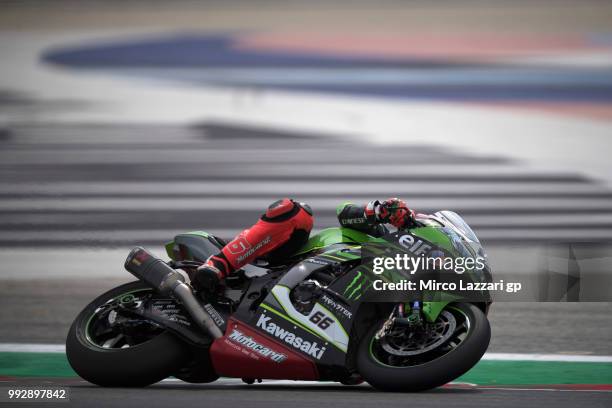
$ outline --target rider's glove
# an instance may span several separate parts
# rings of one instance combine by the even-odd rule
[[[414,225],[415,216],[414,211],[407,207],[406,203],[404,201],[397,198],[390,198],[381,202],[377,200],[371,202],[367,204],[365,212],[366,217],[370,223],[388,223],[399,229]]]

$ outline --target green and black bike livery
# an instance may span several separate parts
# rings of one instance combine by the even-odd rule
[[[225,244],[222,240],[204,232],[181,233],[165,247],[171,261],[165,263],[140,248],[131,252],[125,267],[141,280],[110,291],[93,301],[75,320],[67,339],[67,354],[72,367],[86,380],[100,385],[139,386],[150,384],[172,375],[189,382],[210,382],[221,376],[241,378],[248,383],[266,378],[341,382],[345,384],[357,384],[364,380],[380,390],[415,391],[436,387],[456,379],[476,364],[487,349],[490,338],[490,327],[486,316],[490,305],[489,298],[463,299],[455,294],[429,293],[397,300],[371,296],[375,279],[391,282],[406,278],[393,270],[377,275],[372,273],[371,256],[379,251],[404,250],[412,255],[427,250],[438,250],[446,257],[486,257],[477,237],[459,215],[447,210],[428,216],[420,216],[411,228],[376,237],[348,228],[328,228],[311,237],[307,244],[282,265],[253,264],[247,266],[226,281],[224,294],[204,299],[193,294],[184,275],[190,275],[199,264]],[[482,268],[466,272],[464,276],[478,282],[491,278],[487,264]],[[187,272],[179,276],[177,269]]]

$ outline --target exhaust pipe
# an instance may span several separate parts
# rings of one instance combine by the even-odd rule
[[[224,335],[212,319],[203,309],[190,287],[185,283],[184,278],[181,274],[170,267],[162,260],[156,257],[142,247],[136,247],[131,251],[126,260],[124,265],[126,270],[164,295],[172,295],[180,301],[199,327],[216,339]]]

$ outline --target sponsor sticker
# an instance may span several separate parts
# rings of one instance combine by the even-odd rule
[[[232,333],[228,337],[229,340],[255,352],[256,353],[273,361],[277,363],[280,363],[287,359],[287,355],[277,352],[270,348],[258,342],[251,337],[246,335],[237,329],[233,329]]]
[[[327,295],[323,294],[320,299],[324,302],[333,310],[339,313],[348,318],[352,318],[352,312],[351,312],[345,307],[341,304],[335,301],[329,297]]]
[[[215,308],[209,303],[208,303],[203,306],[206,311],[211,317],[214,321],[216,325],[222,327],[225,323],[225,322],[223,318]]]
[[[319,360],[323,355],[326,350],[326,347],[321,347],[317,342],[313,342],[306,340],[287,330],[279,326],[275,323],[271,321],[271,317],[261,314],[256,324],[256,327],[260,328],[278,339],[303,352]]]
[[[268,236],[267,237],[249,249],[237,258],[237,261],[239,262],[249,257],[258,250],[260,249],[271,242],[271,238],[272,237]]]

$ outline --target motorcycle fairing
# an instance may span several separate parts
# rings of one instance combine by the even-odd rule
[[[277,303],[288,317],[304,326],[315,333],[318,336],[330,343],[341,351],[346,353],[349,341],[349,337],[346,331],[336,316],[320,303],[316,302],[311,312],[306,316],[295,309],[289,297],[290,289],[287,287],[279,284],[272,288],[271,292]],[[312,322],[315,316],[325,316],[320,319],[330,318],[332,323],[324,328]]]
[[[267,277],[256,278],[252,281],[245,298],[249,299],[249,294],[260,293],[265,286],[270,287],[265,297],[254,309],[255,302],[251,302],[249,307],[240,307],[234,316],[261,334],[278,340],[278,336],[286,332],[320,348],[318,353],[313,353],[313,349],[308,347],[291,347],[298,353],[315,363],[320,370],[333,373],[333,367],[344,367],[346,363],[346,354],[349,344],[349,335],[358,302],[347,302],[325,293],[317,300],[309,313],[303,315],[295,308],[289,296],[291,289],[318,270],[336,266],[344,262],[351,262],[358,258],[354,246],[344,246],[307,259],[297,264],[277,280],[270,279],[264,284]],[[310,320],[319,315],[318,323],[324,319],[331,323],[328,327],[322,326]],[[337,280],[343,280],[344,276]]]
[[[187,260],[194,260],[204,262],[208,257],[217,253],[225,244],[221,239],[210,234],[204,231],[192,231],[183,234],[175,235],[174,240],[165,244],[165,248],[168,256],[174,260],[182,259]]]
[[[278,372],[280,366],[298,365],[289,369],[293,373],[297,372],[302,379],[322,379],[321,376],[332,378],[337,375],[338,369],[346,366],[347,351],[354,319],[363,300],[362,296],[372,284],[372,274],[366,265],[355,264],[352,268],[329,284],[328,288],[342,297],[342,299],[331,299],[338,307],[326,307],[320,298],[307,316],[295,309],[289,296],[291,290],[319,269],[360,260],[361,256],[361,242],[389,242],[348,228],[328,228],[310,239],[296,255],[303,260],[286,272],[272,272],[267,275],[251,279],[249,287],[243,296],[239,307],[228,323],[225,336],[215,341],[211,350],[215,367],[219,366],[219,373],[229,376],[261,378],[294,378]],[[229,339],[233,325],[237,325],[247,335],[258,341],[272,342],[279,351],[298,358],[267,365],[263,372],[260,367],[261,360],[253,359],[252,372],[242,370],[245,366],[243,354],[249,353],[242,344],[238,346]],[[447,237],[416,228],[415,236],[446,248],[452,248]],[[427,321],[433,321],[448,302],[426,302],[422,307]],[[310,320],[318,312],[333,321],[333,329],[322,329]],[[286,338],[299,338],[311,346],[302,348],[286,342]],[[318,374],[314,374],[303,366],[309,364]],[[234,371],[234,367],[240,360],[240,371]]]
[[[245,378],[255,378],[305,380],[318,380],[319,376],[316,365],[311,361],[287,346],[269,336],[263,335],[248,325],[235,319],[231,318],[228,323],[226,331],[224,336],[215,340],[210,349],[211,360],[216,373],[222,376]]]
[[[313,235],[302,248],[297,251],[296,255],[304,254],[322,249],[327,248],[334,244],[359,244],[369,242],[380,242],[380,239],[371,236],[365,233],[350,228],[340,227],[332,227],[321,230],[318,234]]]

